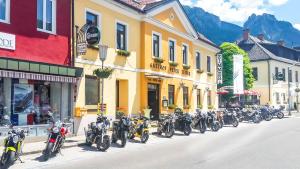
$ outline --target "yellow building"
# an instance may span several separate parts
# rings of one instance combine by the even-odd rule
[[[75,0],[75,25],[80,28],[87,23],[94,24],[99,27],[101,34],[100,44],[109,46],[107,58],[104,64],[105,67],[109,67],[114,69],[112,76],[104,81],[104,102],[106,106],[106,110],[108,117],[114,119],[117,111],[121,111],[127,114],[135,114],[149,108],[153,119],[157,119],[160,112],[161,113],[171,112],[174,106],[182,108],[187,112],[192,112],[198,107],[205,109],[209,107],[217,108],[218,102],[216,94],[216,54],[220,49],[204,37],[196,32],[185,14],[179,1],[175,0],[150,1],[118,0]],[[75,127],[78,134],[83,134],[83,129],[90,121],[94,121],[97,110],[97,105],[99,98],[99,83],[93,75],[93,71],[101,66],[97,47],[89,47],[85,55],[78,56],[75,61],[75,66],[84,68],[84,77],[81,78],[77,88],[76,109],[78,118],[75,121]],[[121,51],[131,55],[125,57],[120,55]]]

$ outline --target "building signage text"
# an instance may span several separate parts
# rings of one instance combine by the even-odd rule
[[[218,54],[217,57],[217,84],[222,84],[223,82],[223,74],[222,70],[223,72],[223,67],[222,54]]]
[[[9,49],[11,50],[15,50],[16,42],[16,40],[15,35],[5,33],[1,32],[0,33],[0,48]]]
[[[160,65],[162,64],[155,63],[151,63],[150,66],[152,68],[163,70],[166,70],[166,66]]]

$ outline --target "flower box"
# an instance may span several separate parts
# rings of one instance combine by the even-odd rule
[[[202,73],[205,71],[202,69],[197,69],[197,73],[201,74]]]
[[[176,62],[169,62],[169,65],[175,67],[179,66],[178,65],[178,63]]]
[[[163,63],[165,61],[161,58],[156,57],[154,58],[153,58],[156,63]]]
[[[213,76],[214,74],[210,72],[208,72],[207,75],[209,76]]]
[[[130,56],[131,53],[129,51],[123,50],[117,50],[117,54],[120,56],[125,56],[126,57]]]
[[[95,75],[99,78],[107,78],[113,73],[113,69],[111,68],[106,68],[102,69],[100,68],[93,71],[94,76]]]
[[[191,68],[191,66],[187,65],[183,65],[183,69],[186,69],[187,70]]]

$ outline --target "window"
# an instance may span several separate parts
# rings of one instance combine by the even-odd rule
[[[212,105],[211,90],[210,89],[207,94],[207,105],[210,106]]]
[[[0,22],[2,22],[9,23],[10,7],[10,0],[0,0]]]
[[[295,82],[299,83],[297,82],[299,82],[298,79],[298,71],[295,71]]]
[[[173,85],[168,85],[168,95],[169,99],[168,97],[169,101],[169,105],[174,105],[175,101],[174,100],[175,86]]]
[[[56,29],[56,0],[37,0],[37,26],[38,30],[43,31],[54,33],[55,33]]]
[[[288,78],[289,82],[292,82],[292,70],[289,70],[288,73]]]
[[[182,48],[182,53],[183,61],[183,65],[188,65],[188,46],[187,45],[183,45]]]
[[[188,106],[189,105],[188,96],[189,98],[188,93],[188,87],[183,87],[183,106]]]
[[[175,62],[175,41],[171,40],[169,40],[169,61],[174,62]]]
[[[258,68],[257,67],[253,67],[252,70],[253,77],[254,77],[257,82],[258,79]]]
[[[286,73],[284,67],[282,70],[283,77],[283,81],[286,81]]]
[[[201,89],[197,89],[197,107],[201,106]]]
[[[127,25],[119,23],[117,23],[117,49],[123,50],[127,50]]]
[[[88,105],[97,105],[99,101],[99,82],[96,77],[92,76],[86,76],[85,79],[85,104]]]
[[[279,72],[278,67],[275,67],[275,76],[277,79]]]
[[[284,99],[282,99],[285,104],[286,102],[286,94],[284,93],[282,93],[282,98]]]
[[[152,41],[153,51],[153,56],[159,58],[161,55],[161,51],[160,53],[161,45],[160,47],[161,43],[160,45],[161,40],[161,36],[158,34],[153,33],[152,37],[153,43]]]
[[[275,93],[276,101],[279,105],[280,101],[280,96],[278,92]]]
[[[200,70],[201,68],[201,61],[200,52],[196,52],[196,69]]]
[[[211,57],[209,56],[207,56],[207,72],[211,72]]]
[[[100,25],[99,24],[98,22],[99,20],[98,15],[91,12],[88,12],[87,10],[86,15],[86,24],[90,24],[96,26]]]

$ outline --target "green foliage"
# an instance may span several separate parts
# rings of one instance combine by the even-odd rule
[[[99,78],[99,79],[103,78],[107,78],[112,74],[114,70],[111,68],[107,68],[107,67],[103,69],[100,69],[102,68],[96,69],[93,71],[93,74]]]
[[[153,58],[156,63],[163,63],[165,61],[163,59],[159,57],[154,57],[156,58]]]
[[[191,68],[191,66],[189,65],[183,65],[183,69],[187,70]]]
[[[167,107],[170,109],[175,109],[177,106],[173,104],[171,104]]]
[[[169,62],[169,65],[175,67],[179,66],[178,65],[178,63],[176,62]]]
[[[236,45],[237,44],[225,42],[220,46],[223,57],[223,67],[224,65],[223,72],[223,84],[222,84],[217,87],[228,86],[233,86],[233,55],[238,54],[239,54],[243,55],[243,59],[244,67],[243,66],[244,74],[244,88],[247,89],[251,89],[255,80],[252,74],[252,68],[250,63],[250,59],[247,53]]]
[[[129,51],[123,50],[117,50],[117,54],[120,56],[125,56],[126,57],[130,56],[131,53]]]

